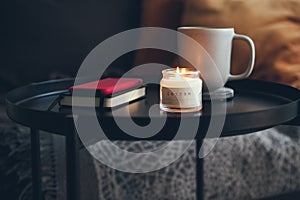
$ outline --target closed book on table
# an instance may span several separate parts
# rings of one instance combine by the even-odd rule
[[[62,106],[69,106],[92,107],[100,107],[109,108],[114,107],[131,102],[140,98],[144,97],[146,92],[145,87],[141,85],[143,83],[142,79],[134,78],[108,78],[100,80],[86,83],[70,87],[69,89],[69,93],[63,95],[58,103]],[[95,91],[95,95],[91,97],[91,91]]]
[[[79,96],[73,96],[73,102],[72,99],[72,94],[66,94],[60,99],[59,104],[62,106],[70,106],[91,107],[97,107],[110,108],[118,106],[134,101],[143,97],[144,97],[146,92],[145,87],[141,87],[132,90],[120,93],[116,95],[102,96],[97,97]]]

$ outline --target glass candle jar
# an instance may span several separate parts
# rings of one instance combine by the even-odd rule
[[[202,81],[199,77],[200,73],[199,71],[187,68],[181,68],[177,67],[176,69],[167,69],[162,71],[163,77],[160,82],[160,109],[169,112],[194,112],[198,111],[202,109]]]

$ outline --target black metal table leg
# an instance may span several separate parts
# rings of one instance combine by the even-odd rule
[[[203,176],[203,160],[199,155],[200,150],[203,143],[203,140],[201,139],[196,139],[196,199],[199,200],[203,200],[203,189],[204,185]]]
[[[79,161],[78,150],[79,152],[78,143],[78,137],[75,128],[73,130],[66,135],[66,170],[67,178],[66,176],[67,195],[67,199],[70,200],[78,200],[80,199],[79,194],[80,196],[79,188],[80,190],[80,182],[79,165]]]
[[[39,132],[37,129],[31,128],[31,149],[32,169],[32,181],[33,199],[36,200],[40,200],[42,199],[42,195],[41,176],[41,167],[40,148],[40,137]]]

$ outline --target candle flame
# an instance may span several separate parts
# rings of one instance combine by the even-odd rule
[[[187,73],[186,72],[186,68],[181,68],[177,66],[176,69],[176,73],[183,74]]]

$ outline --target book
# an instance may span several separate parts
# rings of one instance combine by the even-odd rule
[[[59,101],[59,106],[67,106],[90,107],[97,107],[110,108],[119,106],[136,100],[141,98],[145,96],[146,92],[145,86],[141,86],[143,80],[134,78],[108,78],[97,81],[90,82],[75,86],[69,87],[69,93],[63,94]],[[85,94],[85,91],[89,91],[92,90],[96,90],[96,96],[92,97]],[[80,91],[78,96],[74,96],[73,94],[74,90]],[[87,94],[91,93],[86,93]]]
[[[76,96],[72,96],[72,94],[66,94],[60,99],[59,104],[62,106],[69,106],[90,107],[97,107],[110,108],[122,105],[123,104],[139,99],[145,96],[146,92],[145,87],[141,87],[121,94],[111,96],[103,97],[98,97],[92,98],[94,97]],[[73,102],[72,100],[73,97]]]
[[[96,81],[86,83],[70,87],[69,90],[70,94],[74,90],[78,91],[79,93],[84,95],[86,90],[87,91],[92,90],[96,90],[96,96],[100,96],[111,95],[114,93],[117,93],[126,90],[130,89],[135,88],[142,85],[143,81],[142,79],[136,78],[105,78],[107,79],[103,79]]]

